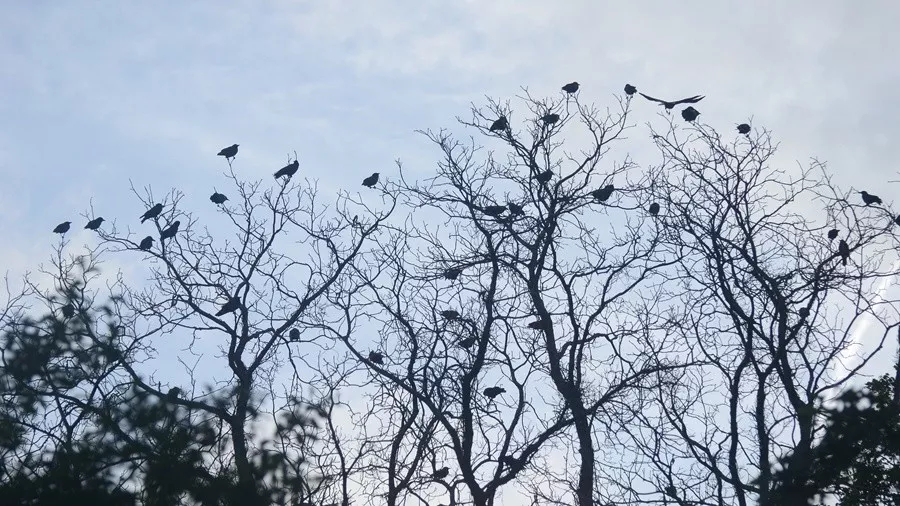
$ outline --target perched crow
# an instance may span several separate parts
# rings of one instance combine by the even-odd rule
[[[449,468],[445,466],[440,469],[437,470],[432,473],[432,478],[436,480],[442,480],[448,477],[449,475]]]
[[[508,120],[504,115],[495,120],[492,124],[489,129],[490,132],[506,130],[508,127]]]
[[[299,167],[299,162],[296,160],[278,170],[273,177],[277,179],[285,175],[289,179],[296,173]]]
[[[383,356],[380,352],[370,351],[368,355],[368,360],[376,364],[382,365],[384,363],[383,360]]]
[[[507,207],[512,215],[519,215],[523,214],[524,210],[523,207],[515,203],[511,202],[507,204]]]
[[[691,122],[695,121],[700,114],[696,109],[691,106],[686,107],[681,113],[682,116],[686,121]]]
[[[749,134],[751,130],[751,126],[750,125],[746,123],[742,123],[742,124],[737,125],[737,130],[740,134],[744,134],[745,135]]]
[[[141,223],[142,223],[149,219],[154,219],[159,216],[163,208],[163,204],[155,204],[141,216]]]
[[[476,343],[477,339],[476,337],[468,337],[470,338],[465,338],[458,341],[457,344],[461,347],[465,349],[467,349],[474,345]]]
[[[810,312],[808,308],[806,307],[801,307],[798,312],[799,316],[803,319],[807,318],[809,316]]]
[[[496,217],[503,213],[506,209],[506,206],[494,205],[490,205],[482,208],[483,213],[489,216]]]
[[[643,93],[640,93],[643,97],[651,101],[657,102],[662,105],[668,110],[673,108],[677,105],[687,103],[696,103],[700,101],[705,97],[700,95],[696,95],[692,97],[687,98],[674,101],[667,101],[655,98],[647,95]]]
[[[176,400],[179,396],[181,392],[181,389],[177,387],[173,387],[168,391],[167,396],[169,400]]]
[[[562,87],[562,90],[569,94],[573,94],[573,93],[577,92],[580,86],[578,82],[573,82],[567,84]]]
[[[174,237],[178,231],[180,224],[180,220],[175,220],[172,224],[161,232],[160,237],[160,241],[170,238]]]
[[[454,320],[459,318],[461,314],[457,311],[453,310],[444,310],[440,312],[440,315],[444,318],[448,320]]]
[[[146,236],[139,244],[139,249],[144,250],[148,250],[152,247],[154,240],[152,236]]]
[[[542,184],[549,182],[552,178],[554,174],[553,174],[552,170],[547,170],[542,172],[535,175],[535,180]]]
[[[674,498],[677,496],[677,491],[675,487],[670,485],[671,486],[666,486],[664,490],[665,490],[666,495],[667,495]]]
[[[295,328],[291,328],[289,332],[289,337],[290,341],[299,341],[300,339],[300,331]]]
[[[859,191],[866,206],[874,204],[882,205],[882,200],[878,196],[872,195],[865,191]]]
[[[223,194],[216,192],[214,192],[210,197],[210,201],[218,205],[222,204],[229,199]]]
[[[501,394],[507,391],[502,387],[488,387],[483,391],[484,395],[492,399]]]
[[[654,202],[649,206],[648,211],[650,215],[654,216],[658,215],[658,214],[660,210],[660,206],[658,203]]]
[[[454,281],[458,278],[462,271],[461,269],[457,268],[449,268],[444,271],[443,276],[444,278],[449,280]]]
[[[543,320],[538,320],[528,324],[529,328],[537,330],[541,330],[549,328],[552,324],[550,322],[546,322]]]
[[[637,88],[630,84],[626,84],[624,88],[624,93],[625,91],[626,95],[630,96],[634,95],[637,91]]]
[[[560,117],[559,114],[553,113],[549,113],[542,117],[541,120],[546,124],[554,124],[559,121]]]
[[[64,234],[69,231],[71,223],[72,222],[66,221],[65,221],[56,226],[53,230],[54,233]]]
[[[608,200],[612,194],[615,188],[611,183],[602,188],[592,191],[591,194],[594,198],[596,200],[600,202],[604,202]]]
[[[75,308],[73,304],[69,303],[65,304],[67,305],[62,306],[61,310],[64,317],[66,318],[70,318],[74,316],[75,312]]]
[[[101,225],[103,221],[105,221],[103,217],[98,217],[94,219],[93,219],[88,222],[84,228],[86,229],[93,230],[97,230]]]
[[[371,188],[375,186],[378,182],[379,178],[379,173],[376,172],[371,175],[363,180],[362,185]]]
[[[218,154],[218,156],[223,156],[227,159],[234,158],[238,151],[238,144],[234,144],[230,146],[222,149]]]
[[[842,261],[842,265],[846,266],[847,264],[850,253],[849,245],[843,239],[839,241],[838,253],[841,257]]]
[[[216,317],[222,316],[226,314],[232,313],[239,309],[241,305],[241,300],[237,297],[231,297],[228,302],[225,303],[215,315]]]
[[[839,230],[835,228],[833,228],[828,231],[827,235],[828,239],[832,240],[836,238],[837,238],[838,234],[839,234]]]

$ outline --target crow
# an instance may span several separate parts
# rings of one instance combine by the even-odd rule
[[[553,174],[552,170],[547,170],[535,175],[535,180],[542,184],[549,182],[552,178],[554,174]]]
[[[149,219],[154,219],[159,216],[163,208],[163,204],[155,204],[143,214],[140,218],[142,223]]]
[[[696,109],[691,106],[686,107],[681,113],[682,116],[686,121],[691,122],[695,121],[700,114]]]
[[[578,91],[580,84],[577,82],[573,82],[567,84],[562,87],[562,90],[569,94],[572,94]]]
[[[383,360],[384,358],[383,356],[380,352],[370,351],[368,355],[368,359],[373,363],[381,365],[385,362]]]
[[[615,188],[611,183],[602,188],[592,191],[591,194],[594,198],[596,200],[600,202],[604,202],[608,200],[612,194]]]
[[[878,196],[872,195],[865,191],[859,191],[866,206],[874,204],[882,205],[882,200]]]
[[[84,228],[86,229],[93,230],[97,230],[101,225],[103,221],[105,221],[103,217],[98,217],[94,219],[93,219],[88,222]]]
[[[444,310],[440,312],[440,315],[444,318],[448,320],[455,320],[459,318],[461,314],[457,311],[453,310]]]
[[[175,220],[172,224],[161,232],[160,237],[161,242],[166,239],[174,237],[178,231],[180,224],[180,220]]]
[[[839,241],[838,253],[841,257],[842,261],[842,265],[847,266],[848,260],[850,253],[849,245],[843,239]]]
[[[449,268],[444,271],[443,276],[446,279],[453,281],[457,279],[462,272],[462,270],[458,268]]]
[[[379,178],[379,173],[376,172],[371,175],[363,180],[362,185],[371,188],[375,186],[378,182]]]
[[[672,109],[677,105],[687,103],[696,103],[700,101],[705,97],[700,95],[696,95],[692,97],[687,98],[674,101],[667,101],[655,98],[647,95],[643,93],[640,93],[643,97],[651,101],[656,102],[664,106],[668,110]]]
[[[751,130],[751,126],[750,125],[746,123],[742,123],[742,124],[737,125],[737,130],[740,134],[744,134],[745,135],[749,134]]]
[[[476,343],[477,339],[476,337],[468,337],[470,338],[465,338],[458,341],[457,344],[461,347],[465,349],[467,349],[474,345]]]
[[[274,175],[274,178],[277,179],[283,176],[287,176],[287,179],[290,179],[297,171],[299,167],[298,159],[294,161],[278,170]]]
[[[300,331],[295,328],[291,328],[289,332],[289,337],[290,341],[299,341],[300,339]]]
[[[53,230],[54,233],[63,234],[64,234],[69,231],[71,223],[70,221],[65,221],[56,226]]]
[[[506,206],[494,205],[490,205],[482,208],[483,213],[489,216],[496,217],[503,213],[506,209]]]
[[[839,230],[835,228],[833,228],[828,231],[827,235],[828,239],[832,240],[836,238],[839,234]]]
[[[660,210],[660,206],[658,203],[654,202],[655,203],[651,203],[648,209],[649,214],[653,216],[659,215],[658,214]]]
[[[626,95],[630,96],[634,95],[637,91],[637,88],[630,84],[626,84],[624,88],[624,93],[625,91]]]
[[[152,247],[154,240],[152,236],[147,236],[141,241],[138,248],[145,251],[148,250]]]
[[[170,400],[176,400],[179,396],[181,392],[181,389],[177,387],[174,387],[169,390],[167,394],[167,398]]]
[[[543,330],[548,328],[551,326],[550,322],[546,322],[543,320],[536,320],[536,321],[529,323],[528,326],[529,328],[537,330]]]
[[[804,319],[808,317],[810,313],[809,309],[806,307],[801,307],[798,312],[799,317],[803,319]]]
[[[448,477],[449,475],[449,468],[445,466],[440,469],[437,470],[432,473],[432,478],[436,480],[442,480]]]
[[[218,205],[222,204],[226,201],[228,200],[227,196],[216,191],[209,198],[211,202]]]
[[[241,300],[237,297],[231,297],[228,302],[223,305],[215,315],[215,316],[219,317],[227,314],[232,313],[239,309],[241,305]]]
[[[493,122],[489,129],[490,132],[506,130],[508,127],[508,121],[505,116],[501,116]]]
[[[484,395],[492,399],[501,394],[507,391],[502,387],[488,387],[483,391]]]
[[[66,318],[70,318],[74,316],[75,312],[75,308],[73,304],[69,303],[65,304],[67,305],[62,306],[61,310],[64,317]]]
[[[238,151],[238,144],[234,144],[230,146],[225,148],[224,148],[219,152],[217,156],[222,156],[226,157],[226,160],[230,158],[234,158]]]
[[[545,115],[540,119],[546,124],[554,124],[559,121],[560,117],[559,114],[554,113],[550,113]]]
[[[507,204],[507,207],[512,215],[519,215],[523,214],[524,210],[523,207],[515,203],[511,202]]]

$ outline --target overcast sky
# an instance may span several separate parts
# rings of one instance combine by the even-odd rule
[[[429,174],[439,154],[415,129],[454,127],[456,116],[468,116],[468,103],[515,96],[523,85],[538,97],[558,93],[560,85],[577,79],[582,85],[582,100],[612,106],[626,81],[651,95],[673,98],[703,93],[702,120],[723,131],[751,118],[755,127],[769,129],[781,144],[780,161],[791,166],[814,157],[828,162],[838,184],[876,191],[889,203],[896,200],[897,157],[900,69],[898,62],[900,3],[893,1],[723,1],[635,2],[492,0],[151,1],[7,1],[0,22],[0,228],[0,265],[14,273],[47,259],[57,238],[49,230],[66,219],[80,230],[91,198],[98,215],[131,223],[144,209],[127,191],[131,179],[137,187],[151,184],[159,195],[174,186],[204,203],[220,176],[224,161],[215,155],[223,146],[240,143],[239,171],[248,178],[269,177],[296,149],[303,174],[318,179],[325,195],[376,170],[390,177],[395,158],[418,174]],[[639,100],[631,120],[640,124],[653,119],[660,108]],[[90,241],[90,235],[79,231],[74,243]]]

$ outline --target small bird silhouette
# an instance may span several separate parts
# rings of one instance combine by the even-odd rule
[[[683,110],[682,110],[681,114],[684,119],[689,122],[695,121],[700,114],[696,109],[691,106],[689,106]]]
[[[899,215],[893,219],[895,224],[900,225],[900,215]]]
[[[217,317],[237,311],[241,306],[241,302],[240,298],[236,297],[231,297],[219,310],[215,315]]]
[[[882,205],[882,200],[878,196],[870,194],[865,191],[860,191],[863,201],[867,207],[868,206],[874,204]]]
[[[655,98],[650,96],[643,93],[640,93],[643,97],[651,101],[656,102],[664,106],[668,110],[669,110],[680,104],[691,103],[696,103],[702,100],[705,96],[698,95],[674,101],[667,101]]]
[[[300,339],[300,331],[295,328],[291,328],[289,332],[289,337],[290,341],[299,341]]]
[[[217,156],[223,156],[227,159],[234,158],[238,151],[238,144],[234,144],[228,147],[221,149]]]
[[[615,187],[611,184],[609,184],[602,188],[592,191],[591,194],[594,198],[596,200],[600,202],[604,202],[608,200],[614,191]]]
[[[74,316],[75,312],[75,308],[73,304],[69,303],[61,307],[61,309],[62,313],[65,318],[70,318]]]
[[[88,222],[84,228],[86,229],[93,230],[98,230],[101,225],[103,221],[105,221],[103,217],[98,217],[94,219],[93,219]]]
[[[299,160],[294,160],[294,161],[278,170],[274,175],[275,180],[286,175],[288,180],[296,173],[299,167]]]
[[[503,213],[506,209],[506,206],[496,205],[490,205],[481,209],[483,213],[489,216],[496,217]]]
[[[547,329],[551,327],[551,323],[543,320],[537,320],[528,324],[529,328],[537,330],[543,330]]]
[[[836,238],[839,234],[839,230],[835,228],[833,228],[828,231],[827,235],[828,239],[832,240]]]
[[[148,250],[152,247],[154,240],[152,236],[147,236],[141,241],[138,248],[145,251]]]
[[[465,338],[458,341],[457,344],[461,347],[465,349],[469,348],[475,344],[477,340],[475,337],[468,337],[470,338]]]
[[[502,387],[494,387],[489,387],[483,390],[484,395],[491,399],[492,399],[501,394],[507,391]]]
[[[550,125],[554,124],[558,122],[560,118],[559,114],[554,113],[551,113],[544,115],[541,119],[544,123]]]
[[[222,204],[229,199],[223,194],[216,192],[214,192],[210,197],[210,201],[218,205]]]
[[[161,232],[160,237],[160,241],[174,237],[178,231],[180,224],[180,220],[175,220],[172,224]]]
[[[436,480],[442,480],[448,477],[449,475],[449,468],[445,466],[440,469],[437,470],[432,473],[432,478]]]
[[[169,390],[167,394],[167,398],[170,400],[176,400],[179,396],[181,393],[181,389],[178,387],[174,387]]]
[[[370,176],[364,179],[361,185],[371,188],[375,186],[378,182],[379,178],[379,174],[380,173],[376,172]]]
[[[65,221],[56,226],[53,230],[54,233],[63,234],[64,234],[69,231],[71,223],[70,221]]]
[[[654,216],[658,215],[658,214],[660,210],[660,205],[655,202],[650,204],[648,211],[650,215]]]
[[[849,245],[843,239],[839,241],[838,253],[842,260],[842,265],[847,266],[848,260],[850,253]]]
[[[376,364],[382,365],[384,363],[383,359],[384,359],[383,355],[380,352],[370,351],[368,355],[368,360]]]
[[[501,116],[493,122],[489,129],[490,132],[506,130],[508,127],[508,121],[505,116]]]
[[[512,215],[519,215],[523,214],[524,210],[523,207],[515,203],[511,202],[507,203],[507,207]]]
[[[745,135],[749,134],[751,130],[751,126],[750,125],[746,123],[742,123],[742,124],[737,125],[737,130],[740,134],[744,134]]]
[[[562,90],[569,94],[572,94],[578,91],[580,84],[577,82],[572,82],[567,84],[562,87]]]
[[[142,223],[149,219],[154,219],[159,216],[163,208],[163,204],[155,204],[143,214],[140,218]]]
[[[624,88],[624,93],[625,91],[626,95],[630,96],[634,95],[637,91],[636,87],[630,84],[626,84]]]
[[[440,312],[440,315],[444,318],[448,320],[454,320],[459,319],[460,315],[461,314],[457,311],[453,310],[444,310]]]
[[[551,170],[547,170],[542,172],[535,175],[535,180],[542,184],[549,182],[552,178],[554,174]]]
[[[806,307],[801,307],[798,311],[798,316],[799,314],[800,318],[804,319],[808,317],[810,313],[809,309]]]
[[[457,279],[462,272],[462,270],[458,268],[449,268],[444,271],[443,276],[446,279],[453,281]]]

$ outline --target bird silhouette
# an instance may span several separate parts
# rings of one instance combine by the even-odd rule
[[[483,390],[484,395],[491,399],[492,399],[501,394],[507,391],[502,387],[494,387],[489,387]]]
[[[64,317],[66,318],[70,318],[74,316],[75,312],[75,308],[73,304],[69,303],[65,304],[67,305],[62,306],[61,310]]]
[[[562,90],[569,94],[572,94],[578,91],[580,84],[577,82],[572,82],[567,84],[562,87]]]
[[[231,297],[218,311],[215,316],[219,317],[237,311],[241,306],[241,302],[240,298],[236,297]]]
[[[496,217],[503,213],[506,209],[506,206],[496,205],[490,205],[481,209],[483,213],[489,216]]]
[[[152,247],[154,240],[152,236],[147,236],[141,241],[138,248],[145,251],[148,250]]]
[[[507,207],[512,215],[519,215],[523,214],[524,210],[523,207],[515,203],[511,202],[507,203]]]
[[[476,343],[477,339],[476,337],[468,337],[470,338],[465,338],[458,341],[457,344],[461,347],[465,349],[467,349],[474,345]]]
[[[300,331],[295,328],[291,328],[289,332],[289,337],[290,341],[299,341],[300,339]]]
[[[625,91],[626,95],[630,96],[634,95],[637,91],[636,87],[630,84],[626,84],[624,88],[624,93]]]
[[[382,365],[384,363],[383,359],[384,359],[383,355],[380,352],[370,351],[368,355],[368,360],[376,364]]]
[[[542,172],[535,175],[535,180],[542,184],[549,182],[552,178],[554,174],[553,174],[552,170],[547,170]]]
[[[223,194],[216,192],[214,192],[210,197],[210,201],[218,205],[222,204],[229,199]]]
[[[457,279],[462,272],[462,270],[458,268],[449,268],[444,271],[443,276],[446,279],[453,281]]]
[[[809,309],[806,307],[801,307],[798,311],[798,316],[799,314],[800,318],[804,319],[808,317],[810,313]]]
[[[700,114],[696,109],[691,106],[689,106],[683,110],[682,110],[681,114],[684,119],[689,122],[695,121]]]
[[[178,387],[174,387],[169,390],[167,394],[167,398],[170,400],[176,400],[179,396],[181,393],[181,389]]]
[[[105,221],[103,217],[98,217],[94,219],[93,219],[88,222],[84,228],[86,229],[93,230],[98,230],[101,225],[103,221]]]
[[[842,260],[842,265],[847,266],[848,260],[850,253],[849,245],[843,239],[839,241],[838,253]]]
[[[537,320],[528,324],[529,328],[537,330],[542,330],[547,329],[551,327],[551,323],[544,320]]]
[[[449,468],[445,466],[440,469],[437,470],[432,473],[432,478],[436,480],[442,480],[448,477],[449,475]]]
[[[163,204],[155,204],[143,214],[140,218],[142,223],[149,219],[154,219],[159,216],[163,208]]]
[[[839,230],[835,228],[833,228],[828,231],[827,235],[828,239],[832,240],[836,238],[839,234]]]
[[[658,215],[658,214],[660,210],[660,205],[655,202],[650,204],[648,211],[650,215],[654,216]]]
[[[54,233],[63,234],[64,234],[69,231],[71,223],[70,221],[65,221],[56,226],[53,230]]]
[[[174,237],[178,231],[180,224],[180,220],[175,220],[172,224],[161,232],[160,237],[160,241]]]
[[[440,312],[440,315],[444,318],[448,320],[455,320],[459,318],[461,314],[457,311],[453,310],[444,310]]]
[[[275,180],[286,175],[288,180],[296,173],[299,167],[299,163],[298,160],[294,160],[294,161],[278,170],[274,175]]]
[[[673,101],[667,101],[655,98],[650,96],[643,93],[640,93],[643,97],[651,101],[656,102],[664,106],[668,110],[669,110],[680,104],[692,103],[696,103],[700,101],[706,97],[699,95],[695,95],[695,96]]]
[[[868,206],[874,204],[882,205],[882,200],[878,196],[870,194],[865,191],[860,191],[863,201],[867,207]]]
[[[744,134],[745,135],[749,134],[751,130],[751,126],[750,125],[746,123],[742,123],[742,124],[737,125],[737,130],[740,134]]]
[[[371,188],[375,186],[378,182],[379,178],[379,174],[380,173],[376,172],[370,176],[364,179],[361,185]]]
[[[894,223],[897,223],[895,224],[900,225],[900,215],[898,215],[898,216],[894,218]]]
[[[506,130],[508,127],[508,121],[505,116],[501,116],[493,122],[489,129],[490,132]]]
[[[600,202],[604,202],[608,200],[614,191],[615,187],[611,184],[609,184],[602,188],[592,191],[591,194],[594,198],[596,200]]]
[[[550,125],[554,124],[558,122],[560,118],[559,114],[554,113],[551,113],[544,115],[541,119],[544,123]]]
[[[217,156],[223,156],[227,159],[234,158],[238,151],[238,144],[234,144],[228,147],[221,149]]]

